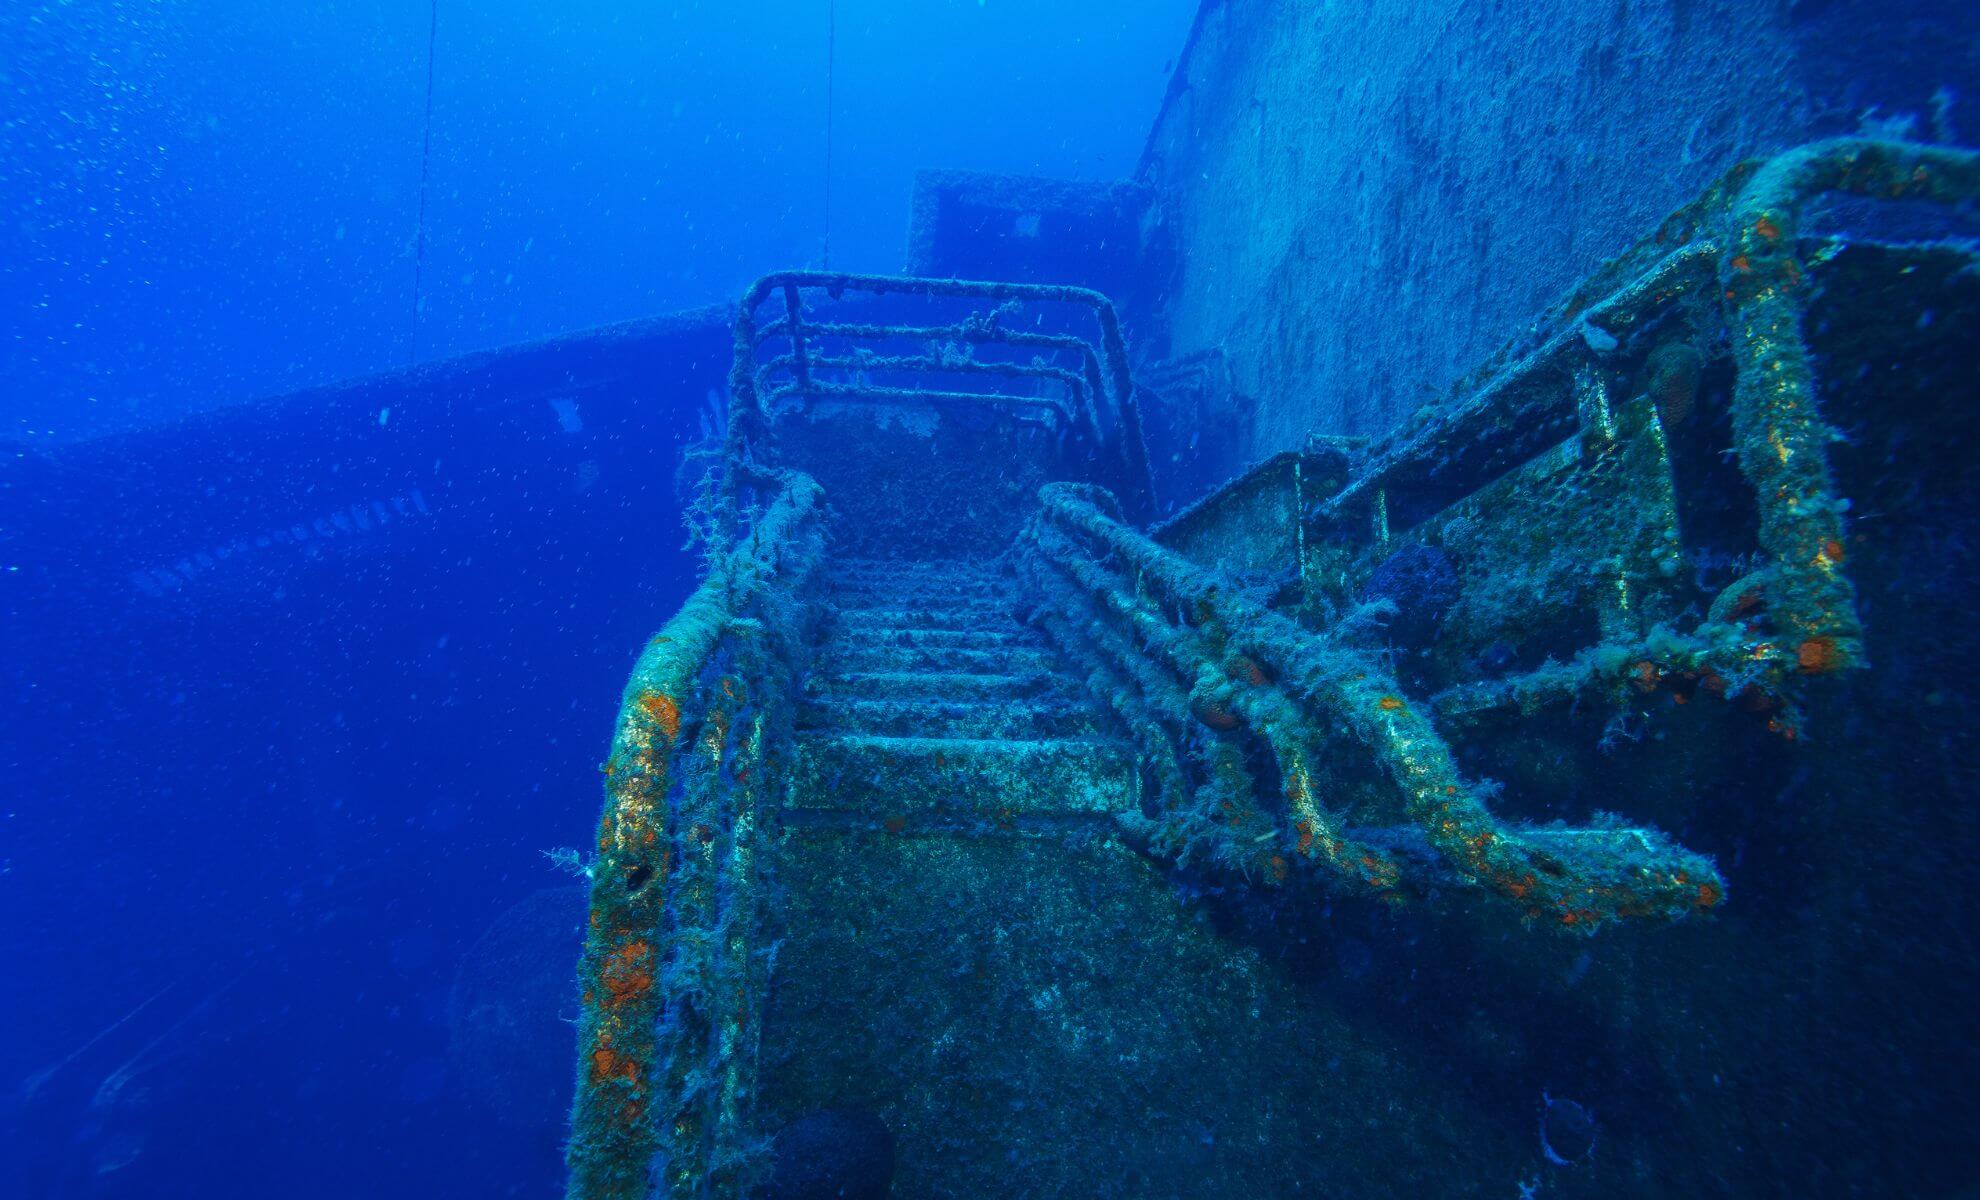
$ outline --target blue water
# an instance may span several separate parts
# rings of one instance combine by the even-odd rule
[[[402,364],[409,356],[429,31],[434,53],[422,357],[442,356],[731,298],[765,269],[817,263],[825,244],[827,3],[788,0],[749,5],[588,0],[551,7],[512,0],[438,6],[411,0],[281,8],[228,0],[11,4],[0,15],[8,174],[0,199],[2,371],[13,385],[0,434],[79,436]],[[1039,0],[952,0],[926,5],[850,0],[838,5],[831,176],[839,191],[828,236],[834,266],[892,272],[902,265],[913,171],[953,167],[1105,181],[1130,174],[1194,9],[1186,0],[1058,6]]]
[[[513,1134],[448,1063],[448,1000],[464,956],[500,913],[542,889],[570,884],[543,852],[585,842],[596,821],[599,763],[630,657],[692,584],[670,474],[682,438],[697,435],[709,401],[703,389],[642,399],[635,426],[533,408],[525,430],[367,410],[332,433],[284,416],[190,436],[210,459],[127,445],[79,474],[7,480],[0,760],[0,1197],[549,1196],[561,1187],[557,1133]],[[162,427],[186,414],[390,368],[422,361],[735,298],[761,272],[823,259],[846,269],[900,269],[912,172],[931,165],[1110,180],[1130,169],[1191,15],[1183,0],[1112,0],[1076,11],[1034,0],[906,5],[845,0],[837,6],[832,223],[824,221],[827,5],[438,3],[422,312],[412,312],[430,6],[420,2],[279,6],[224,0],[168,5],[93,0],[0,9],[5,172],[0,181],[0,439],[29,449]],[[280,469],[246,482],[227,465],[273,458]]]

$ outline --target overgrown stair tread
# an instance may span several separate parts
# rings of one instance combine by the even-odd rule
[[[832,644],[820,657],[818,669],[826,674],[886,671],[951,671],[974,674],[1049,672],[1056,667],[1056,658],[1042,647],[1012,646],[995,649],[975,649],[958,647],[890,644],[882,642],[855,641]]]
[[[1040,633],[1019,621],[1011,585],[991,565],[979,562],[867,562],[835,562],[828,595],[836,616],[816,659],[799,715],[799,771],[793,809],[878,822],[984,817],[994,825],[1014,817],[1085,817],[1126,810],[1138,803],[1138,773],[1130,747],[1104,734],[1105,721]]]
[[[1128,810],[1138,804],[1133,753],[1120,741],[1104,738],[1000,739],[940,738],[813,730],[799,734],[799,778],[794,808],[856,812],[878,817],[944,814],[1104,813]]]
[[[948,738],[1092,736],[1097,728],[1089,707],[1059,699],[1027,698],[978,700],[885,697],[881,698],[834,697],[816,699],[807,706],[801,719],[807,728],[868,732],[886,735],[914,735]]]
[[[839,698],[953,699],[970,698],[984,699],[1041,696],[1065,691],[1065,681],[1052,673],[921,671],[892,671],[850,672],[813,676],[806,686],[810,699]]]
[[[843,603],[836,606],[839,625],[844,631],[918,629],[930,631],[950,631],[971,632],[1006,629],[1011,623],[1009,602],[1001,601],[970,604],[950,601],[924,603],[896,601],[878,605],[850,605]]]
[[[990,627],[966,628],[943,628],[913,624],[885,625],[875,623],[843,629],[835,645],[919,647],[985,650],[1043,648],[1046,644],[1037,633],[1017,628],[1005,629]]]

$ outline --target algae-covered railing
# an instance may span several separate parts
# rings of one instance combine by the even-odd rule
[[[1812,369],[1801,326],[1808,290],[1796,240],[1806,202],[1825,193],[1844,193],[1876,199],[1953,203],[1980,199],[1980,153],[1940,146],[1852,138],[1813,143],[1776,156],[1758,168],[1731,205],[1729,241],[1719,274],[1738,372],[1732,407],[1739,464],[1755,489],[1760,509],[1759,541],[1773,561],[1765,582],[1770,617],[1792,642],[1800,666],[1822,672],[1862,665],[1862,632],[1850,582],[1844,570],[1843,512],[1828,459],[1827,444],[1837,435],[1819,416]]]
[[[1719,904],[1725,886],[1713,863],[1648,829],[1608,825],[1579,828],[1518,826],[1498,819],[1486,804],[1486,790],[1460,774],[1450,747],[1428,716],[1375,657],[1321,635],[1245,596],[1218,577],[1128,526],[1106,492],[1088,485],[1052,484],[1041,491],[1041,510],[1021,541],[1020,561],[1037,622],[1064,651],[1091,671],[1090,686],[1119,713],[1154,770],[1160,812],[1125,817],[1125,825],[1154,849],[1183,859],[1200,856],[1268,882],[1283,882],[1302,864],[1340,890],[1400,900],[1439,881],[1480,888],[1510,902],[1531,917],[1584,933],[1621,917],[1678,917]],[[1403,819],[1394,825],[1351,828],[1318,792],[1320,754],[1338,753],[1347,742],[1371,756]],[[1269,749],[1269,768],[1247,753],[1247,739]]]
[[[1269,881],[1310,860],[1340,887],[1394,897],[1442,874],[1496,893],[1533,915],[1585,930],[1617,916],[1679,914],[1719,903],[1724,885],[1710,863],[1646,829],[1513,828],[1491,815],[1482,787],[1460,777],[1440,729],[1575,701],[1699,687],[1767,715],[1770,730],[1797,737],[1799,691],[1817,678],[1865,666],[1861,621],[1845,563],[1844,499],[1838,494],[1801,320],[1809,292],[1798,234],[1805,207],[1825,193],[1952,204],[1980,198],[1980,158],[1968,150],[1842,138],[1742,166],[1548,315],[1544,340],[1514,349],[1460,385],[1451,402],[1355,455],[1316,501],[1301,494],[1300,455],[1292,468],[1298,611],[1272,609],[1115,518],[1101,494],[1048,488],[1024,558],[1046,631],[1081,660],[1152,758],[1165,811],[1137,827],[1155,847],[1186,858],[1201,854]],[[1691,602],[1678,583],[1689,563],[1665,422],[1684,419],[1714,345],[1731,345],[1730,451],[1753,495],[1754,546],[1708,545],[1747,567],[1739,577]],[[1457,566],[1464,632],[1435,634],[1416,670],[1439,681],[1412,699],[1381,660],[1318,628],[1386,563],[1405,561],[1412,549]],[[1570,657],[1495,675],[1479,657],[1495,632],[1516,638],[1585,602],[1594,638]],[[1348,821],[1316,797],[1316,780],[1349,780],[1364,804],[1366,773],[1337,769],[1342,746],[1364,749],[1405,821]],[[1163,531],[1201,545],[1223,492]],[[1570,630],[1557,622],[1531,644]],[[1623,363],[1643,363],[1633,384]]]
[[[1113,303],[1099,291],[1072,286],[787,270],[762,277],[748,289],[738,310],[730,385],[729,454],[732,460],[766,460],[772,419],[779,410],[826,402],[1004,410],[1066,432],[1088,449],[1096,472],[1121,491],[1137,514],[1152,510],[1150,471],[1124,339]],[[821,316],[807,306],[844,300],[850,295],[877,301],[904,298],[936,304],[959,302],[992,306],[915,324]],[[1095,339],[1026,325],[1054,305],[1085,312],[1094,324]],[[782,312],[765,321],[758,310],[773,299]]]
[[[1424,422],[1384,440],[1337,493],[1316,503],[1307,518],[1316,531],[1372,521],[1377,548],[1390,539],[1390,499],[1428,476],[1476,476],[1503,470],[1534,443],[1576,427],[1596,442],[1616,440],[1615,405],[1603,392],[1597,346],[1627,340],[1676,314],[1702,343],[1722,335],[1731,345],[1735,376],[1731,406],[1732,452],[1754,495],[1761,568],[1727,586],[1709,607],[1708,620],[1688,635],[1661,628],[1630,641],[1605,628],[1605,643],[1570,664],[1550,665],[1521,678],[1456,689],[1439,704],[1456,711],[1614,683],[1633,673],[1751,680],[1757,693],[1781,697],[1790,679],[1836,673],[1866,666],[1860,618],[1845,565],[1844,500],[1837,494],[1827,446],[1839,436],[1822,418],[1801,323],[1810,292],[1798,236],[1806,206],[1826,194],[1841,193],[1873,200],[1958,204],[1980,200],[1980,154],[1950,147],[1845,137],[1808,144],[1761,162],[1742,164],[1657,234],[1655,260],[1606,294],[1573,296],[1546,342],[1461,389],[1461,397]],[[1771,632],[1758,638],[1733,616],[1764,608]],[[1621,434],[1662,441],[1666,433],[1653,418]],[[1574,379],[1572,390],[1535,383]],[[1792,733],[1791,713],[1778,724]]]
[[[706,579],[640,655],[625,693],[605,774],[605,802],[592,874],[589,923],[580,972],[582,995],[577,1094],[567,1152],[572,1200],[637,1200],[658,1185],[670,1197],[740,1195],[753,1172],[755,1140],[749,1127],[755,1084],[757,1024],[767,971],[765,947],[758,945],[761,823],[768,790],[788,773],[795,670],[808,653],[809,582],[823,551],[821,491],[808,476],[733,468],[768,502],[759,515],[712,563]]]

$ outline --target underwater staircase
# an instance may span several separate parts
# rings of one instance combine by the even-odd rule
[[[1548,314],[1549,335],[1490,362],[1431,416],[1366,447],[1315,443],[1263,463],[1154,531],[1147,459],[1117,320],[1106,298],[1077,288],[791,272],[760,279],[740,306],[722,482],[705,507],[724,536],[704,581],[634,666],[608,762],[586,945],[569,1195],[580,1200],[753,1196],[774,1162],[767,1136],[849,1109],[892,1133],[896,1197],[1407,1195],[1441,1182],[1450,1110],[1396,1099],[1450,1090],[1448,1054],[1399,1046],[1380,1025],[1394,998],[1302,985],[1246,937],[1248,899],[1280,887],[1308,920],[1380,923],[1387,911],[1425,913],[1525,980],[1586,970],[1503,922],[1575,932],[1704,914],[1725,900],[1718,866],[1650,826],[1589,810],[1611,738],[1653,718],[1684,735],[1637,751],[1656,765],[1616,789],[1675,824],[1716,746],[1797,744],[1806,697],[1866,665],[1842,512],[1802,327],[1801,206],[1826,192],[1956,203],[1980,199],[1980,157],[1961,151],[1845,138],[1742,167]],[[1531,1122],[1469,1114],[1466,1134],[1513,1138],[1492,1152],[1512,1180]],[[1081,305],[1099,321],[1097,342],[1031,319],[1024,304]],[[1423,627],[1376,639],[1356,617],[1373,591]],[[881,303],[847,317],[827,307],[856,292]],[[1518,1059],[1486,1035],[1472,1049],[1482,1062]],[[935,306],[907,323],[887,304],[907,298]],[[1743,494],[1752,512],[1705,521]],[[1480,768],[1517,783],[1506,801]],[[1811,263],[1849,270],[1833,247]]]
[[[1367,1181],[1287,1170],[1286,1148],[1357,1134],[1363,1119],[1328,1103],[1338,1089],[1371,1095],[1438,1068],[1394,1055],[1225,924],[1234,913],[1180,896],[1286,886],[1400,902],[1446,884],[1497,888],[1529,912],[1588,927],[1628,911],[1670,915],[1718,901],[1712,868],[1644,829],[1542,830],[1496,823],[1435,732],[1375,657],[1341,649],[1140,531],[1153,500],[1119,329],[1106,298],[1076,288],[794,273],[759,280],[741,305],[724,468],[704,507],[729,533],[700,587],[639,657],[609,757],[585,956],[579,1090],[569,1148],[573,1198],[750,1197],[768,1172],[820,1153],[771,1151],[764,1138],[842,1113],[893,1138],[892,1195],[907,1197],[1295,1195],[1323,1182],[1365,1195]],[[1351,832],[1327,806],[1326,738],[1356,740],[1410,807]],[[805,296],[859,291],[938,304],[914,324],[822,318]],[[1098,345],[1025,318],[1021,303],[1075,305],[1098,317]],[[1390,1112],[1389,1132],[1416,1141],[1415,1113]],[[780,298],[783,316],[758,325],[757,308]],[[767,1196],[841,1193],[774,1186]]]
[[[1137,806],[1132,748],[1101,733],[1102,715],[1062,668],[1048,642],[1014,617],[1016,598],[993,564],[967,560],[915,562],[856,560],[832,563],[827,597],[837,620],[810,678],[799,717],[800,778],[785,817],[820,824],[855,824],[898,834],[933,834],[961,825],[973,829],[1079,825]]]
[[[1016,615],[1020,597],[997,563],[980,560],[828,560],[823,597],[832,613],[797,714],[797,768],[776,844],[782,923],[776,983],[764,1017],[762,1094],[772,1128],[827,1108],[876,1113],[897,1138],[896,1196],[1233,1195],[1310,1098],[1303,1077],[1242,1085],[1233,1063],[1271,1063],[1293,1046],[1319,1056],[1313,1024],[1283,980],[1176,898],[1163,873],[1119,838],[1115,816],[1142,806],[1136,753],[1085,689],[1080,671]],[[1214,1164],[1205,1138],[1237,1139]]]

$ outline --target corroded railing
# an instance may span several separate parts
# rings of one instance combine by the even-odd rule
[[[1763,582],[1771,618],[1791,642],[1795,662],[1809,674],[1862,665],[1862,633],[1850,581],[1844,571],[1843,510],[1834,483],[1826,445],[1837,435],[1819,416],[1812,369],[1801,326],[1808,290],[1796,240],[1803,207],[1824,192],[1951,203],[1980,199],[1980,154],[1948,147],[1852,138],[1813,143],[1779,155],[1759,167],[1731,205],[1729,241],[1719,275],[1738,373],[1732,409],[1738,459],[1760,502],[1759,543],[1773,560]]]
[[[1155,848],[1186,858],[1202,855],[1270,882],[1311,861],[1340,887],[1394,897],[1441,875],[1490,890],[1534,915],[1584,930],[1621,915],[1677,914],[1718,904],[1724,885],[1711,864],[1645,829],[1512,828],[1491,815],[1482,788],[1459,777],[1440,729],[1577,700],[1702,687],[1768,716],[1768,727],[1791,739],[1800,729],[1799,693],[1815,678],[1865,665],[1861,624],[1845,566],[1844,500],[1837,494],[1801,320],[1808,293],[1797,235],[1805,206],[1825,193],[1952,204],[1980,199],[1980,160],[1970,150],[1843,138],[1742,166],[1554,313],[1553,335],[1465,383],[1451,405],[1385,439],[1312,507],[1294,491],[1303,612],[1312,619],[1406,547],[1453,543],[1510,593],[1585,596],[1597,638],[1578,653],[1498,678],[1459,678],[1414,701],[1379,660],[1260,602],[1120,521],[1102,493],[1048,488],[1023,556],[1043,629],[1081,661],[1150,757],[1164,812],[1135,826]],[[1751,569],[1691,607],[1671,583],[1685,564],[1662,410],[1683,372],[1645,365],[1642,393],[1620,393],[1613,361],[1649,342],[1688,354],[1694,391],[1700,351],[1720,339],[1732,346],[1731,451],[1753,492],[1758,526]],[[1353,828],[1314,795],[1344,743],[1369,750],[1406,822]],[[1391,503],[1401,495],[1412,503],[1399,535]]]
[[[1430,701],[1440,715],[1456,720],[1507,708],[1530,712],[1553,700],[1694,685],[1769,713],[1769,726],[1790,739],[1800,732],[1798,693],[1811,679],[1866,666],[1861,621],[1846,566],[1845,499],[1837,493],[1828,447],[1838,436],[1822,416],[1801,323],[1810,292],[1799,234],[1804,208],[1827,192],[1876,200],[1958,204],[1980,199],[1980,155],[1956,148],[1853,138],[1814,143],[1738,169],[1617,265],[1631,272],[1618,286],[1613,270],[1549,316],[1554,333],[1540,345],[1465,386],[1457,402],[1380,444],[1337,493],[1318,502],[1308,515],[1312,537],[1372,522],[1371,561],[1392,549],[1388,500],[1430,478],[1488,474],[1528,452],[1527,443],[1579,428],[1565,443],[1593,465],[1643,454],[1665,460],[1665,428],[1646,397],[1623,400],[1609,394],[1604,358],[1633,342],[1661,339],[1663,347],[1730,344],[1733,372],[1730,451],[1752,491],[1757,527],[1754,568],[1704,601],[1704,619],[1687,627],[1630,590],[1642,580],[1617,572],[1614,593],[1633,613],[1603,612],[1600,643],[1513,677],[1455,684]],[[1585,494],[1581,521],[1602,523],[1620,558],[1648,568],[1676,558],[1648,542],[1624,547],[1635,527],[1674,545],[1678,530],[1668,493],[1669,465],[1646,462],[1646,471],[1613,495]],[[1508,477],[1476,494],[1472,509],[1501,509],[1521,481]],[[1593,472],[1563,471],[1560,481],[1584,482]],[[1650,391],[1666,387],[1646,365]],[[1536,470],[1531,487],[1555,483]]]
[[[712,563],[706,579],[640,655],[625,693],[609,760],[580,979],[583,1000],[576,1100],[568,1152],[570,1198],[632,1200],[649,1195],[656,1170],[663,1194],[676,1198],[740,1194],[756,1166],[751,1130],[759,1010],[766,982],[765,949],[757,944],[762,813],[771,783],[788,776],[794,679],[809,642],[807,588],[823,550],[821,489],[802,473],[751,474],[750,484],[768,502],[758,518]]]
[[[1518,826],[1498,819],[1485,802],[1486,789],[1462,776],[1445,738],[1378,660],[1249,599],[1216,576],[1126,525],[1104,490],[1056,483],[1041,490],[1041,511],[1022,540],[1020,560],[1038,623],[1068,655],[1088,667],[1092,689],[1119,713],[1155,769],[1160,812],[1125,817],[1128,829],[1159,851],[1184,859],[1199,855],[1267,882],[1282,882],[1302,863],[1339,889],[1397,900],[1446,880],[1494,893],[1534,918],[1583,932],[1622,917],[1674,917],[1718,905],[1725,885],[1713,864],[1649,829],[1604,825],[1580,828]],[[1371,754],[1406,820],[1397,826],[1350,828],[1317,792],[1319,756],[1347,741]],[[1269,748],[1277,780],[1246,760],[1246,734]]]
[[[1046,424],[1085,445],[1087,470],[1118,488],[1139,516],[1153,511],[1152,481],[1135,390],[1120,323],[1111,300],[1101,292],[1074,286],[787,270],[762,277],[747,290],[738,311],[729,388],[728,454],[732,460],[765,460],[774,416],[780,411],[827,402],[997,409]],[[842,301],[848,294],[868,299],[985,305],[967,315],[918,324],[822,317],[808,310],[811,303]],[[1036,320],[1050,305],[1085,312],[1096,330],[1091,338],[1020,325],[1018,314]],[[765,322],[758,314],[767,303],[783,311]]]

